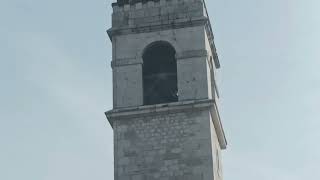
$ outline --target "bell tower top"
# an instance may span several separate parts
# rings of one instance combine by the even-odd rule
[[[114,131],[115,180],[129,180],[181,179],[222,180],[221,160],[221,150],[226,149],[227,145],[219,113],[218,102],[219,95],[215,81],[215,75],[220,65],[216,51],[210,22],[204,0],[118,0],[113,4],[112,27],[107,31],[112,43],[113,95],[113,109],[107,112],[106,115]]]
[[[112,4],[113,9],[112,24],[112,28],[107,32],[112,40],[111,35],[118,33],[114,32],[118,29],[131,28],[131,33],[136,32],[135,33],[148,31],[147,28],[149,28],[149,31],[153,30],[157,30],[161,25],[161,29],[176,28],[190,26],[190,24],[198,24],[200,23],[205,24],[209,42],[212,53],[214,60],[215,66],[220,69],[220,64],[216,50],[214,42],[214,37],[212,31],[211,25],[207,10],[206,5],[204,0],[116,0],[118,1]],[[189,22],[189,25],[185,24]]]
[[[204,0],[119,0],[112,4],[113,9],[112,18],[112,27],[108,30],[108,34],[112,42],[113,52],[112,66],[113,70],[113,76],[114,108],[135,107],[139,106],[207,99],[217,99],[219,95],[215,83],[215,72],[220,66],[219,60],[217,55],[211,26]]]

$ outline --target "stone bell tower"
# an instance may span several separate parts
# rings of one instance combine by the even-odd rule
[[[114,180],[222,180],[221,159],[221,150],[226,149],[227,144],[220,118],[217,103],[219,95],[215,81],[215,74],[220,65],[214,43],[213,35],[204,0],[119,0],[113,4],[112,28],[107,32],[112,42],[113,94],[113,110],[105,113],[114,131]]]

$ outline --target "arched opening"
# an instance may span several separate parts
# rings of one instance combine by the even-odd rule
[[[144,52],[143,57],[143,79],[144,101],[144,105],[149,105],[174,102],[178,101],[177,73],[177,62],[175,56],[175,50],[169,43],[160,41],[152,44],[148,46]]]

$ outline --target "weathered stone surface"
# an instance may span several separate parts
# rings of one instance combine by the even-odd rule
[[[217,107],[218,95],[215,83],[215,76],[217,65],[217,58],[213,41],[213,36],[203,0],[118,0],[113,6],[112,27],[108,32],[109,36],[112,41],[113,56],[111,65],[113,69],[113,95],[114,109],[106,113],[114,132],[115,180],[222,180],[220,150],[226,148],[226,142]],[[144,53],[147,47],[154,42],[166,42],[174,48],[177,65],[177,70],[178,102],[145,106],[144,101],[143,83]]]
[[[220,62],[216,50],[211,25],[204,0],[155,0],[147,1],[149,0],[135,1],[136,0],[126,1],[123,0],[113,4],[112,28],[108,32],[110,38],[117,34],[121,34],[136,33],[157,31],[167,29],[174,29],[200,25],[204,25],[206,31],[210,49],[211,49],[214,62],[214,65],[218,68],[220,68]]]
[[[151,43],[158,41],[165,41],[171,44],[175,48],[178,67],[177,68],[178,88],[179,100],[203,99],[215,97],[215,94],[211,88],[211,80],[210,71],[214,72],[214,69],[210,69],[209,64],[211,53],[210,48],[207,47],[205,37],[205,31],[203,26],[195,26],[197,27],[192,27],[170,30],[166,30],[159,32],[154,32],[134,34],[128,34],[119,36],[115,36],[113,42],[114,46],[119,48],[114,49],[112,65],[113,66],[114,86],[114,104],[116,108],[120,108],[134,106],[139,106],[143,105],[143,94],[142,69],[143,65],[142,56],[145,49]]]
[[[160,180],[161,179],[190,179],[199,178],[203,180],[221,179],[220,151],[224,148],[225,144],[219,142],[219,137],[224,136],[221,128],[216,125],[220,120],[216,118],[218,112],[213,111],[215,104],[213,100],[199,100],[197,101],[181,102],[157,105],[143,106],[135,108],[116,109],[106,113],[114,130],[115,174],[115,180],[122,180],[126,178],[132,179],[136,178]]]
[[[210,129],[210,114],[208,109],[199,109],[195,111],[189,110],[177,112],[165,112],[139,116],[141,117],[117,118],[113,120],[113,124],[115,140],[115,166],[116,172],[115,176],[116,180],[123,180],[123,177],[129,177],[132,179],[144,179],[148,180],[168,179],[196,179],[213,180],[213,165],[212,148],[219,147],[215,138],[212,141],[210,132],[215,129]],[[203,179],[203,177],[208,177],[207,179]]]
[[[170,24],[182,22],[190,22],[191,20],[204,19],[206,18],[203,2],[201,0],[187,1],[181,0],[179,1],[171,0],[160,1],[148,1],[148,3],[137,2],[133,3],[119,3],[124,6],[113,6],[114,11],[112,17],[112,24],[113,28],[130,28],[144,26],[166,24]]]

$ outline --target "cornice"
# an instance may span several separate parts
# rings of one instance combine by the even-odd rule
[[[198,100],[186,101],[170,103],[153,105],[133,107],[114,109],[106,112],[105,114],[111,126],[113,127],[113,121],[118,120],[132,118],[144,116],[154,114],[165,114],[177,112],[181,112],[192,111],[202,109],[209,109],[212,119],[218,138],[219,144],[222,149],[226,149],[227,145],[226,137],[225,136],[221,121],[216,102],[211,99],[205,99],[203,100]]]
[[[168,30],[173,29],[179,29],[189,27],[193,27],[197,26],[206,25],[207,20],[209,19],[205,17],[201,17],[199,18],[179,19],[171,22],[169,23],[161,23],[161,22],[150,24],[143,25],[132,27],[114,27],[110,28],[107,32],[111,41],[112,41],[112,37],[115,36],[131,34],[147,33],[152,32]]]

